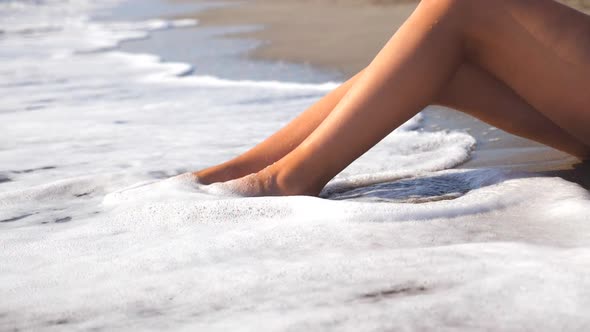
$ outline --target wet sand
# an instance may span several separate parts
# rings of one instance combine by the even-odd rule
[[[201,26],[238,25],[260,25],[262,29],[252,32],[234,34],[229,37],[252,38],[264,41],[263,45],[247,55],[255,59],[301,63],[328,69],[337,70],[345,77],[349,77],[367,65],[379,50],[416,7],[417,2],[404,0],[266,0],[234,1],[223,1],[229,5],[212,9],[190,16],[198,19]],[[427,109],[428,119],[424,125],[425,130],[439,130],[443,129],[467,131],[477,139],[478,146],[471,160],[461,167],[467,168],[498,167],[526,171],[541,172],[573,180],[590,188],[590,174],[587,166],[581,165],[577,159],[563,153],[528,140],[517,137],[496,129],[469,116],[450,110],[439,108]],[[583,10],[590,8],[590,0],[571,0],[567,3]],[[188,1],[211,2],[205,0],[173,0],[178,1]]]
[[[267,42],[249,54],[258,59],[304,63],[340,71],[346,76],[351,76],[367,65],[391,36],[401,25],[417,6],[417,1],[408,0],[235,0],[224,0],[229,6],[208,10],[195,16],[204,26],[219,25],[260,25],[266,27],[258,31],[235,34],[231,37],[253,38]],[[575,3],[581,8],[585,2],[590,9],[590,0],[570,0],[564,2]],[[173,0],[176,1],[209,2],[212,0]]]

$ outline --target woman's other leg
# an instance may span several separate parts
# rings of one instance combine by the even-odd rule
[[[468,55],[471,60],[509,86],[529,104],[563,129],[585,144],[590,146],[590,132],[588,128],[590,121],[590,17],[552,0],[500,0],[492,2],[497,6],[490,6],[486,12],[478,11],[477,21],[469,40]]]
[[[460,68],[451,82],[436,100],[435,104],[448,107],[460,111],[514,135],[526,138],[544,144],[582,159],[590,158],[590,146],[584,144],[537,111],[507,86],[478,66],[471,64],[464,64]]]
[[[297,117],[284,127],[253,148],[233,159],[222,164],[211,167],[205,169],[194,173],[201,183],[208,184],[216,182],[222,182],[238,178],[261,170],[280,159],[297,147],[300,143],[310,135],[335,107],[341,99],[348,91],[362,72],[356,75],[325,96]]]

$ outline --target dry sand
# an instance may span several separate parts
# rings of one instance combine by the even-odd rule
[[[257,59],[286,61],[308,64],[324,68],[337,70],[345,76],[349,76],[366,66],[384,44],[416,7],[417,2],[410,0],[261,0],[241,1],[222,1],[231,5],[205,11],[194,15],[203,26],[227,25],[261,25],[266,28],[253,32],[234,34],[229,37],[253,38],[267,42],[248,55]],[[519,170],[545,172],[571,179],[590,187],[589,165],[579,165],[577,159],[530,141],[496,130],[490,130],[490,126],[472,118],[454,111],[437,109],[427,111],[429,120],[425,124],[425,130],[437,130],[441,128],[469,131],[478,141],[478,147],[473,156],[463,167],[503,167]],[[565,0],[579,9],[590,9],[590,0]],[[208,2],[208,0],[173,0]]]

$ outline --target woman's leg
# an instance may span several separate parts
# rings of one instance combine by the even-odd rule
[[[462,65],[453,78],[434,103],[452,108],[470,115],[510,133],[542,143],[580,158],[587,158],[590,154],[590,147],[582,143],[534,109],[503,83],[475,65],[466,63]],[[327,95],[296,118],[286,126],[247,152],[227,162],[194,173],[202,183],[207,184],[235,179],[257,172],[277,161],[290,152],[309,136],[333,109],[362,73],[362,71]]]
[[[484,67],[512,88],[530,104],[564,129],[584,142],[590,142],[590,135],[584,130],[590,121],[590,115],[586,110],[590,105],[590,96],[578,87],[590,85],[589,74],[590,52],[568,39],[572,35],[580,36],[588,31],[588,18],[548,0],[500,0],[496,1],[472,0],[423,0],[411,17],[393,37],[326,119],[294,150],[276,163],[256,174],[229,184],[243,194],[252,195],[317,194],[331,178],[394,129],[427,105],[433,102],[467,59]],[[552,29],[544,27],[545,22],[555,21]],[[521,58],[527,54],[534,58]],[[569,97],[561,102],[561,96]]]
[[[571,135],[533,108],[529,104],[503,83],[476,65],[470,64],[463,64],[456,73],[450,84],[446,86],[441,94],[434,103],[454,109],[470,115],[478,119],[512,134],[544,144],[582,159],[590,158],[590,145],[586,145]]]
[[[206,184],[217,182],[222,182],[238,178],[261,170],[280,159],[290,152],[312,133],[334,108],[362,73],[362,71],[325,96],[277,132],[262,142],[238,157],[219,165],[208,168],[194,173],[201,183]]]

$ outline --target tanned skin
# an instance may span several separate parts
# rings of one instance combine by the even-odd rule
[[[328,181],[395,129],[429,105],[444,105],[469,114],[510,133],[540,142],[583,159],[590,157],[590,40],[590,16],[550,0],[422,0],[414,12],[366,68],[327,95],[272,136],[245,153],[227,162],[193,173],[202,184],[221,182],[235,193],[247,196],[317,195]]]

